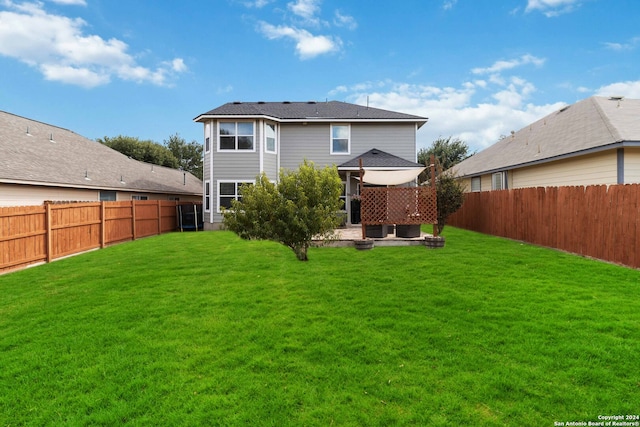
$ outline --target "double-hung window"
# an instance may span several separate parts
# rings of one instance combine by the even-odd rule
[[[507,189],[506,174],[506,172],[497,172],[492,175],[492,190],[500,190]]]
[[[210,180],[209,182],[208,180],[204,182],[204,196],[205,194],[204,201],[204,210],[207,212],[211,211],[210,210],[211,193],[210,184]]]
[[[254,122],[219,122],[219,150],[232,151],[254,151],[255,149],[254,141],[255,137],[254,132]]]
[[[253,182],[245,181],[219,181],[218,186],[218,210],[222,211],[223,208],[228,209],[232,208],[232,201],[235,200],[242,201],[242,184],[250,184]]]
[[[276,129],[275,124],[267,123],[265,125],[265,152],[272,153],[276,153]]]
[[[471,180],[471,191],[474,192],[480,192],[481,190],[481,177],[472,177]]]
[[[331,126],[331,139],[330,154],[350,154],[350,124],[341,124],[339,125],[335,124]]]

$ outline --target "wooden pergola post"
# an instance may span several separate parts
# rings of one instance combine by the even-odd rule
[[[435,165],[435,158],[434,154],[430,154],[430,165],[428,165],[430,168],[430,183],[431,187],[436,194],[436,204],[437,202],[437,196],[436,183],[435,170],[436,172]],[[433,236],[436,237],[438,236],[437,223],[437,215],[436,218],[433,224],[432,223],[433,229]]]
[[[364,173],[362,159],[361,157],[359,160],[359,167],[360,189],[360,195],[362,198],[362,194],[364,189],[364,183],[363,179]],[[362,240],[366,239],[366,227],[363,220],[362,215],[362,203],[361,205],[361,218],[360,218],[362,234]]]

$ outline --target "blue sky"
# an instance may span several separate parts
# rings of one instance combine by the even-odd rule
[[[418,147],[425,147],[439,137],[457,136],[477,151],[563,106],[594,95],[640,98],[640,2],[631,0],[400,0],[392,2],[353,0],[25,0],[0,0],[0,110],[63,127],[92,139],[124,135],[162,142],[177,133],[188,141],[202,141],[202,126],[191,121],[198,115],[230,101],[345,101],[429,117],[429,122],[418,132]]]

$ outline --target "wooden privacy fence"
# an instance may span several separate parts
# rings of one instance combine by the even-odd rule
[[[485,192],[468,193],[461,209],[448,219],[450,225],[484,233],[537,244],[640,269],[640,184],[628,184],[627,185],[530,188]]]
[[[177,227],[176,206],[181,202],[173,201],[134,201],[115,202],[47,203],[40,206],[29,206],[0,208],[0,273],[37,263],[46,262],[69,255],[143,237],[174,231]]]

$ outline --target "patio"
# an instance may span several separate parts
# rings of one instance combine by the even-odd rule
[[[313,246],[320,246],[320,245],[336,247],[344,247],[355,246],[355,241],[362,241],[362,229],[360,225],[355,225],[333,230],[337,237],[333,240],[324,242],[320,239],[313,239]],[[433,235],[421,231],[421,236],[408,238],[396,237],[395,233],[390,233],[385,237],[375,238],[367,237],[366,240],[370,240],[374,242],[374,247],[391,246],[416,246],[425,245],[425,238]]]

